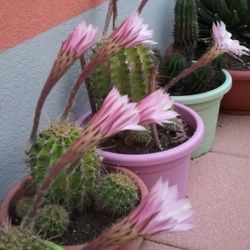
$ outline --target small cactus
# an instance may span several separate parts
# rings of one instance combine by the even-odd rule
[[[196,47],[199,34],[198,19],[197,13],[196,0],[176,0],[175,11],[174,37],[174,50],[181,53],[181,54],[184,53],[186,58],[187,58],[188,63],[191,64],[192,62],[194,51]]]
[[[99,67],[92,73],[91,80],[93,82],[92,87],[94,98],[97,103],[98,108],[109,91],[113,85],[116,85],[121,93],[122,95],[127,94],[132,101],[137,101],[141,99],[145,96],[147,92],[150,75],[153,65],[152,53],[148,48],[142,45],[140,45],[134,48],[129,48],[125,49],[111,58],[110,60]]]
[[[40,213],[39,213],[35,222],[35,227],[38,233],[44,237],[47,238],[58,236],[60,236],[67,230],[70,220],[68,212],[61,206],[59,205],[53,204],[49,204],[51,205],[46,205],[42,208],[40,209]]]
[[[159,72],[158,80],[160,85],[163,86],[165,86],[172,78],[176,76],[183,70],[187,67],[187,62],[184,56],[177,53],[172,53],[174,54],[167,55],[163,58],[160,59]]]
[[[96,190],[94,199],[97,211],[102,211],[108,213],[114,214],[123,215],[130,211],[137,203],[139,201],[138,188],[136,184],[128,176],[121,173],[113,173],[102,176]]]
[[[32,203],[33,199],[33,198],[29,196],[25,196],[21,198],[16,205],[16,207],[15,211],[18,217],[23,218],[27,213]]]
[[[100,160],[95,151],[96,150],[90,150],[84,154],[80,161],[74,164],[77,164],[71,172],[69,169],[62,172],[54,182],[47,196],[50,201],[57,203],[62,203],[69,209],[77,209],[81,210],[90,204],[90,195],[93,191],[96,179],[99,176]],[[78,137],[81,131],[81,128],[75,128],[72,124],[64,123],[59,124],[55,124],[40,133],[35,144],[33,144],[30,150],[27,154],[28,156],[28,160],[34,185],[38,187],[46,175],[49,168],[59,160],[62,154],[66,151],[70,144],[74,142]]]
[[[56,246],[52,243],[48,242],[42,240],[36,236],[26,233],[25,234],[20,232],[16,230],[14,231],[6,232],[0,229],[0,250],[48,250],[63,249],[58,246]]]

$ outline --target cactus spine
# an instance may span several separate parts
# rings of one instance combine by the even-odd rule
[[[49,200],[56,203],[62,203],[69,209],[77,209],[81,210],[87,206],[90,201],[89,195],[92,193],[95,181],[99,173],[100,161],[94,149],[85,153],[79,162],[75,163],[77,166],[71,171],[69,169],[62,172],[55,181],[52,186],[48,195]],[[73,141],[78,138],[81,128],[75,128],[72,124],[66,123],[62,123],[60,124],[55,124],[40,133],[35,144],[33,144],[29,152],[27,153],[28,157],[28,162],[30,167],[34,185],[38,187],[41,181],[45,178],[48,168],[57,162],[61,156]]]
[[[147,93],[147,86],[149,79],[151,70],[153,66],[152,54],[150,50],[146,47],[140,44],[138,47],[125,49],[121,52],[112,57],[109,61],[104,64],[94,71],[90,79],[94,82],[92,85],[95,100],[99,100],[96,106],[100,106],[100,104],[112,86],[116,85],[122,94],[126,94],[130,97],[132,101],[137,101],[143,98]]]
[[[41,235],[45,238],[55,237],[56,236],[60,236],[67,230],[70,220],[68,212],[61,206],[59,205],[53,204],[49,204],[51,205],[46,205],[42,208],[41,209],[35,222],[35,226],[40,235]]]
[[[184,53],[185,54],[187,59],[190,64],[193,58],[194,50],[196,46],[198,38],[199,29],[198,24],[197,9],[195,0],[176,0],[175,11],[174,37],[174,49],[175,51],[180,52],[180,54]]]
[[[6,232],[0,229],[0,250],[30,250],[28,249],[37,250],[44,250],[63,249],[49,242],[43,241],[39,238],[33,235],[29,234],[25,234],[17,231],[18,230],[7,232]]]

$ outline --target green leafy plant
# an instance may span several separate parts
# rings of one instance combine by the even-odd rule
[[[249,17],[250,9],[250,1],[248,0],[197,0],[199,18],[200,32],[200,39],[206,42],[211,42],[211,27],[213,22],[221,20],[226,24],[227,28],[232,34],[234,38],[239,40],[245,45],[249,45],[250,41],[250,15]]]

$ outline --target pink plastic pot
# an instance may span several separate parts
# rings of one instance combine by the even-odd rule
[[[189,108],[181,104],[176,103],[175,106],[178,112],[184,120],[195,129],[193,136],[186,142],[172,149],[150,154],[124,154],[109,152],[104,150],[100,150],[100,153],[103,158],[104,163],[123,167],[127,168],[138,175],[144,182],[149,189],[152,187],[159,178],[163,178],[163,180],[168,180],[171,185],[177,184],[178,186],[180,197],[184,197],[186,194],[186,186],[188,173],[192,151],[198,146],[202,139],[204,131],[204,126],[202,120],[196,112]]]

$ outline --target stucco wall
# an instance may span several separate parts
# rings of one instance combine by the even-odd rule
[[[22,176],[26,174],[28,170],[25,164],[25,151],[28,146],[28,139],[31,129],[35,106],[41,89],[60,46],[61,42],[74,27],[77,24],[84,18],[86,22],[91,23],[99,27],[100,32],[102,29],[107,8],[107,2],[100,5],[92,10],[73,18],[10,49],[0,54],[0,117],[0,201],[3,198],[10,186]],[[155,38],[162,50],[170,43],[171,39],[174,0],[154,0],[149,3],[142,13],[146,21],[154,31]],[[64,106],[66,97],[71,85],[79,72],[79,64],[76,64],[63,78],[60,83],[53,91],[47,102],[43,112],[41,127],[43,128],[58,117]],[[125,0],[119,0],[119,22],[137,7],[139,1]],[[88,109],[88,103],[84,89],[78,97],[79,103],[75,110],[75,114]]]

